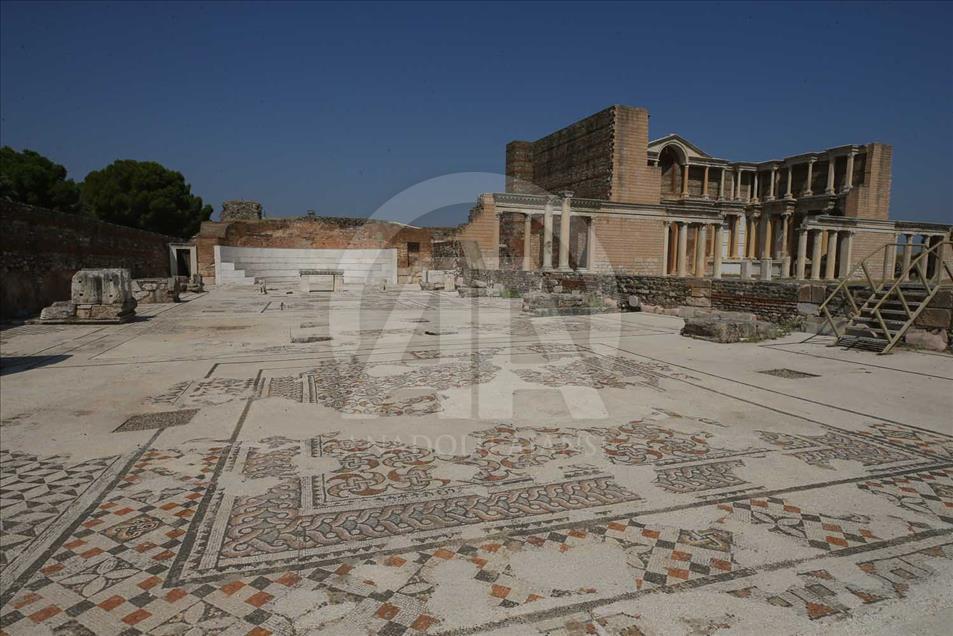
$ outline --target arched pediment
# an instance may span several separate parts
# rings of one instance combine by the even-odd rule
[[[710,159],[710,155],[677,134],[670,134],[659,139],[649,142],[647,150],[650,155],[657,156],[664,148],[669,147],[673,148],[680,156],[682,160],[703,159]]]

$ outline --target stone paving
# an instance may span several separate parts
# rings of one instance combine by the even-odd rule
[[[953,358],[903,351],[888,357],[827,347],[827,340],[796,334],[766,343],[723,345],[681,338],[679,318],[639,313],[532,319],[519,314],[519,299],[467,298],[416,289],[258,295],[251,287],[184,295],[185,303],[142,306],[138,321],[120,325],[29,325],[4,329],[0,453],[0,634],[530,634],[893,633],[943,633],[953,605]],[[304,330],[331,340],[292,345],[291,335]]]

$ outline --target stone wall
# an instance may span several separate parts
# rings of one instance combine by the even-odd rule
[[[699,279],[623,274],[608,274],[564,272],[478,270],[469,272],[468,277],[500,285],[523,294],[537,290],[552,291],[557,284],[565,291],[577,290],[601,293],[615,298],[624,304],[629,295],[637,295],[642,303],[669,308],[686,306],[703,307],[721,310],[750,312],[763,319],[779,323],[795,320],[805,313],[811,313],[815,305],[823,301],[827,291],[825,285],[780,281],[752,281]]]
[[[40,309],[57,301],[69,299],[71,279],[76,271],[85,268],[127,268],[133,278],[166,277],[170,276],[169,242],[182,242],[177,238],[103,222],[87,216],[61,213],[7,201],[0,200],[0,278],[0,314],[4,318],[26,317],[38,313]]]
[[[255,221],[263,218],[263,209],[260,203],[253,201],[232,200],[223,202],[223,207],[220,218],[222,222],[237,221]]]

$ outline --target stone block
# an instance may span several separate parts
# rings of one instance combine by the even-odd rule
[[[76,304],[120,304],[133,299],[131,281],[128,270],[117,268],[106,268],[102,269],[86,269],[80,270],[73,276],[71,284],[71,301]]]
[[[41,310],[40,320],[65,320],[74,318],[76,314],[76,305],[69,301],[59,301]]]
[[[917,327],[931,329],[951,329],[951,318],[953,318],[953,311],[946,309],[933,308],[932,305],[923,310],[914,323]]]
[[[299,279],[300,291],[305,293],[318,292],[333,292],[343,290],[343,278],[344,272],[341,270],[299,270]]]
[[[911,327],[904,336],[905,345],[927,350],[942,352],[946,351],[950,345],[949,336],[946,329],[924,329],[915,327]]]
[[[797,310],[799,314],[807,316],[814,316],[818,315],[819,304],[811,302],[797,302]]]
[[[820,304],[827,298],[827,291],[824,285],[805,284],[800,286],[798,292],[798,301],[804,303]]]
[[[178,277],[173,277],[169,278],[133,279],[131,282],[132,295],[139,304],[161,303],[168,303],[179,302],[180,283]]]
[[[687,318],[681,333],[684,336],[721,343],[748,342],[780,337],[781,331],[777,326],[770,323],[754,320],[741,320],[721,317],[716,314],[708,315],[703,315]]]
[[[930,308],[941,309],[953,309],[953,290],[949,289],[941,289],[936,293],[929,306]]]

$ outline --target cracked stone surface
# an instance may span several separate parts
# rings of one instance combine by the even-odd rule
[[[827,340],[791,336],[765,343],[720,344],[680,338],[681,318],[637,313],[528,318],[517,301],[414,289],[351,289],[321,297],[283,293],[279,302],[244,288],[223,288],[184,296],[185,303],[143,305],[140,321],[119,325],[33,325],[3,329],[0,416],[0,634],[491,634],[945,633],[953,604],[953,358],[907,350],[886,357],[825,347]],[[288,342],[303,328],[330,340]]]

